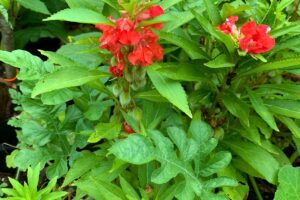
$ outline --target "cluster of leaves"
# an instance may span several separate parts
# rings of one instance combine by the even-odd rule
[[[87,197],[91,199],[225,199],[241,200],[247,198],[249,191],[248,179],[252,180],[252,184],[256,187],[253,176],[279,186],[274,199],[297,199],[300,189],[297,183],[300,179],[299,168],[292,167],[294,159],[300,152],[300,88],[299,25],[297,10],[292,0],[271,1],[239,0],[228,1],[216,0],[164,0],[158,3],[165,10],[165,14],[157,18],[155,22],[164,22],[164,28],[156,32],[164,49],[164,61],[147,67],[147,85],[130,95],[135,105],[129,110],[123,108],[113,92],[113,80],[108,72],[107,60],[112,56],[107,52],[98,48],[100,33],[92,29],[82,28],[82,33],[72,36],[70,41],[62,45],[56,52],[40,51],[48,60],[44,61],[23,50],[17,50],[10,52],[0,51],[0,61],[19,68],[19,89],[10,91],[19,116],[10,120],[10,124],[18,129],[19,148],[7,157],[7,164],[24,170],[39,163],[45,168],[48,179],[63,178],[62,188],[76,188],[75,200]],[[216,26],[223,23],[226,18],[233,15],[238,15],[241,23],[251,20],[271,26],[271,36],[276,39],[276,45],[269,53],[250,55],[239,51],[231,37],[219,31]],[[97,1],[93,0],[67,0],[61,2],[63,8],[66,4],[70,7],[57,12],[44,20],[43,24],[48,27],[54,21],[65,21],[83,24],[104,24],[109,23],[106,16],[119,16],[120,4],[112,0]],[[48,1],[34,1],[43,6],[32,6],[31,1],[17,1],[25,7],[49,15],[47,7],[55,3]],[[130,135],[126,134],[121,127],[125,120],[135,133]],[[296,151],[290,160],[285,152],[287,148]],[[132,0],[123,5],[133,6],[137,1]],[[31,39],[21,39],[20,44]],[[46,30],[40,26],[40,31]],[[34,32],[33,28],[27,29]]]

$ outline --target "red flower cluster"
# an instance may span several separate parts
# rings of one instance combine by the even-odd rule
[[[128,18],[126,14],[121,18],[114,20],[110,18],[111,21],[115,23],[115,26],[109,25],[100,24],[96,25],[96,28],[100,29],[103,33],[100,39],[100,48],[105,49],[111,52],[114,56],[117,64],[111,67],[109,71],[113,74],[118,77],[123,75],[123,74],[127,59],[132,65],[138,65],[144,67],[150,65],[154,61],[160,61],[163,57],[163,50],[157,42],[158,38],[155,34],[149,27],[160,29],[164,26],[162,23],[155,24],[148,26],[143,27],[139,27],[139,25],[142,21],[154,18],[164,13],[164,12],[160,6],[152,6],[137,15],[136,19],[132,20]]]
[[[236,28],[235,22],[238,20],[238,16],[232,16],[227,19],[225,23],[218,26],[219,30],[220,30],[226,34],[229,34],[236,38],[239,42],[240,49],[247,52],[255,54],[262,53],[266,52],[272,49],[275,45],[275,39],[271,37],[270,37],[269,33],[270,31],[270,27],[266,25],[260,24],[262,25],[257,25],[255,21],[251,21],[246,23],[241,26],[240,31]]]

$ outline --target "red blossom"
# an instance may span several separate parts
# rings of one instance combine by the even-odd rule
[[[125,63],[121,62],[118,62],[120,63],[116,66],[112,66],[109,68],[109,72],[113,74],[114,76],[119,77],[123,75],[124,71]]]
[[[142,21],[151,19],[161,15],[164,14],[164,10],[160,7],[162,6],[155,5],[157,6],[151,6],[144,11],[140,14],[138,16],[136,21],[139,23]],[[158,23],[156,24],[152,24],[151,27],[156,29],[159,30],[163,28],[163,24],[162,23]]]
[[[237,28],[235,24],[238,20],[238,16],[232,16],[228,18],[227,18],[225,22],[225,23],[222,24],[218,26],[218,29],[224,33],[227,34],[235,34],[237,32]]]
[[[256,21],[251,21],[246,23],[242,26],[240,30],[242,34],[242,36],[239,41],[240,47],[243,50],[247,52],[257,54],[266,52],[270,50],[274,47],[275,43],[275,39],[269,36],[270,27],[266,25],[256,25]]]
[[[149,26],[140,27],[139,25],[142,21],[154,18],[164,13],[163,9],[159,6],[151,6],[145,10],[134,19],[129,19],[128,13],[122,14],[124,16],[114,21],[110,16],[109,18],[116,26],[101,24],[95,26],[102,31],[102,35],[99,40],[100,42],[100,48],[110,51],[113,55],[117,64],[115,66],[111,66],[109,70],[114,76],[119,77],[123,75],[124,71],[125,63],[130,63],[135,66],[142,66],[144,67],[150,65],[154,61],[160,61],[163,57],[163,50],[159,44],[157,43],[158,37],[154,32],[150,30]],[[153,28],[161,29],[164,24],[161,23],[149,25]],[[127,58],[124,56],[128,56]]]
[[[129,62],[134,65],[139,65],[144,67],[152,64],[153,61],[158,61],[162,59],[163,57],[163,50],[160,45],[156,43],[158,39],[158,38],[150,29],[146,28],[144,28],[140,33],[141,40],[134,50],[134,51],[129,54],[128,57]]]

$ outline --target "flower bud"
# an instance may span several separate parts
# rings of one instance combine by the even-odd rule
[[[135,119],[137,121],[141,121],[142,117],[142,110],[138,107],[136,107],[134,108],[128,112],[128,116],[129,115]]]
[[[121,103],[122,107],[126,107],[131,101],[131,97],[129,92],[123,92],[125,91],[121,92],[120,96],[119,97],[120,105]]]
[[[120,84],[116,83],[112,86],[112,91],[114,95],[114,96],[118,97],[122,91],[122,88]]]

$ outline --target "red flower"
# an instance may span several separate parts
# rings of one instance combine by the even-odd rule
[[[123,75],[124,71],[125,63],[121,62],[116,66],[112,66],[109,68],[109,72],[113,74],[114,76],[119,77]]]
[[[275,39],[269,36],[270,27],[266,25],[256,25],[256,21],[251,21],[246,23],[242,26],[240,30],[242,34],[242,38],[239,40],[240,48],[245,51],[247,52],[256,54],[266,52],[270,50],[274,47],[275,43]]]
[[[124,121],[123,124],[123,131],[128,134],[132,134],[136,132],[128,125],[126,121]]]
[[[131,64],[135,65],[139,65],[144,67],[149,65],[152,64],[153,60],[158,61],[162,59],[163,57],[163,50],[160,45],[156,43],[158,39],[158,38],[150,29],[146,28],[143,28],[140,34],[141,40],[140,42],[132,52],[128,55],[128,59]]]
[[[134,23],[130,20],[126,18],[120,18],[116,20],[117,29],[116,27],[116,29],[117,37],[119,42],[124,45],[136,45],[139,41],[139,34],[136,32]]]
[[[235,24],[236,21],[238,21],[238,16],[232,16],[228,18],[227,18],[225,23],[222,24],[218,26],[218,29],[224,33],[227,34],[236,34],[237,32],[237,28]]]
[[[144,11],[140,14],[139,14],[137,18],[137,22],[140,23],[142,21],[151,19],[161,15],[164,14],[164,10],[160,7],[162,6],[156,5],[158,6],[151,6]],[[151,25],[151,27],[155,28],[155,29],[159,30],[163,28],[163,24],[162,23],[159,23]]]

